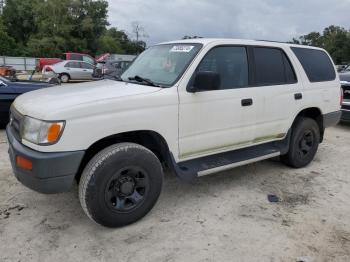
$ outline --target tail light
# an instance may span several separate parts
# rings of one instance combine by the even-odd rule
[[[46,72],[53,72],[53,69],[49,66],[48,65],[45,69]]]
[[[340,105],[342,106],[343,105],[344,97],[344,92],[342,86],[340,89]]]

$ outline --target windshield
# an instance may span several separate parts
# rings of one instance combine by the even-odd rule
[[[202,46],[201,44],[189,44],[169,44],[159,45],[151,47],[139,55],[137,58],[130,66],[121,77],[123,81],[128,81],[136,76],[138,76],[148,80],[158,85],[168,87],[173,85],[179,79]]]

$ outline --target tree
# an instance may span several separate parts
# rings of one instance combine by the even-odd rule
[[[56,57],[61,55],[62,53],[71,51],[76,52],[88,53],[92,55],[105,52],[135,54],[139,53],[145,49],[146,44],[139,39],[146,36],[144,29],[138,22],[134,23],[134,30],[136,33],[136,41],[132,41],[125,32],[114,28],[106,29],[109,24],[107,19],[108,7],[108,2],[103,0],[7,0],[3,13],[0,17],[3,21],[3,27],[0,28],[0,44],[2,53],[6,52],[11,55],[20,55],[42,57]]]
[[[8,35],[15,39],[15,41],[22,44],[27,42],[32,33],[37,31],[35,20],[34,7],[38,0],[7,0],[3,12],[2,17],[3,21],[6,26]]]
[[[1,38],[0,45],[0,55],[9,55],[15,52],[17,46],[15,40],[7,34],[5,26],[3,24],[1,17],[0,18],[0,40]]]
[[[103,35],[101,35],[98,41],[98,48],[97,52],[98,54],[109,53],[116,53],[120,54],[125,52],[124,51],[122,47],[122,39],[119,37],[120,35],[116,28],[111,28],[107,30],[106,30]]]
[[[99,39],[99,45],[98,54],[107,53],[130,54],[138,54],[145,50],[146,45],[144,41],[134,41],[130,40],[127,34],[123,31],[121,31],[114,27],[105,30],[103,34]]]
[[[306,35],[301,36],[297,39],[298,38],[294,38],[291,42],[297,44],[315,46],[323,48],[327,50],[332,57],[335,63],[339,64],[350,61],[350,32],[342,27],[332,25],[324,29],[322,33],[316,32],[312,32]]]

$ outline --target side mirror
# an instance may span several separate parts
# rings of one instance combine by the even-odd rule
[[[197,92],[214,90],[218,90],[220,89],[221,81],[220,76],[218,73],[209,71],[206,71],[202,72],[197,72],[192,86],[187,87],[187,91],[193,93]]]

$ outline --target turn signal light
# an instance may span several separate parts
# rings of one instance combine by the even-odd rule
[[[21,168],[26,170],[30,170],[31,171],[33,167],[33,165],[32,161],[29,160],[23,157],[19,156],[16,157],[16,162],[17,166]]]
[[[48,128],[47,141],[50,143],[56,142],[58,139],[61,132],[61,125],[56,123],[54,123]]]

